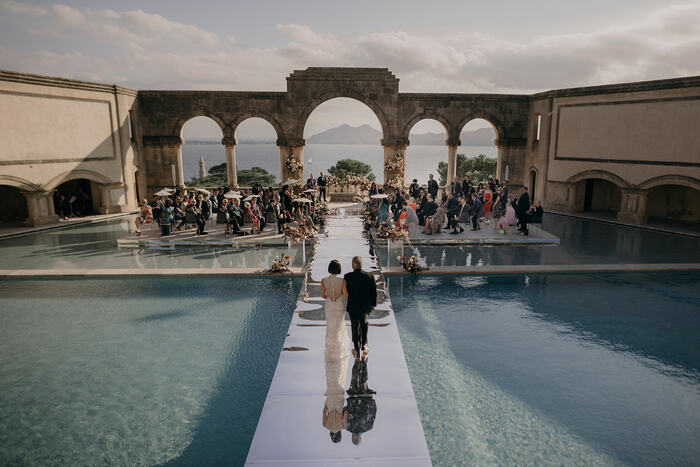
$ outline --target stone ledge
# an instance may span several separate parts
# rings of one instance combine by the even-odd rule
[[[158,269],[72,269],[0,270],[0,279],[17,278],[42,278],[101,277],[106,278],[129,277],[164,276],[254,276],[277,277],[292,277],[304,275],[304,269],[300,267],[292,267],[290,272],[276,274],[262,273],[260,268],[218,268],[214,269],[186,268]]]
[[[587,273],[645,272],[700,271],[700,263],[650,263],[648,264],[589,264],[567,265],[490,265],[474,267],[436,267],[421,271],[416,274],[460,274],[464,275],[527,274]],[[384,275],[408,275],[412,274],[399,267],[383,267]]]

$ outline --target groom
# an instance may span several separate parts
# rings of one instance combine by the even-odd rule
[[[347,308],[351,321],[352,338],[354,346],[353,354],[356,359],[360,358],[361,352],[365,358],[369,351],[367,344],[368,315],[376,305],[376,299],[377,297],[375,280],[372,274],[362,271],[362,258],[356,255],[352,260],[352,264],[353,272],[344,275],[349,296],[347,300]]]

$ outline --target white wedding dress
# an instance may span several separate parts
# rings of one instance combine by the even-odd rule
[[[325,303],[326,328],[324,361],[325,365],[327,389],[324,404],[323,426],[333,432],[338,432],[345,428],[345,422],[343,414],[343,408],[345,400],[345,383],[347,371],[347,365],[351,344],[345,324],[346,305],[342,292],[342,283],[343,279],[334,275],[330,275],[322,280],[327,298]]]
[[[345,322],[346,306],[342,291],[342,287],[343,279],[335,275],[330,275],[322,280],[325,290],[327,298],[325,302],[326,329],[325,342],[325,355],[326,359],[347,359],[351,345]]]

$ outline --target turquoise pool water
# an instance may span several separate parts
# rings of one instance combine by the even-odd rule
[[[542,229],[560,238],[560,246],[425,246],[405,247],[404,255],[417,255],[423,265],[428,267],[445,266],[516,265],[541,264],[584,264],[700,262],[700,238],[687,237],[594,221],[546,213]],[[377,248],[381,264],[386,266],[387,256],[387,248]],[[396,266],[396,259],[392,258],[392,263]]]
[[[546,275],[491,277],[443,276],[389,277],[390,292],[413,385],[434,465],[472,464],[519,465],[694,465],[700,456],[700,273],[630,274],[611,275]]]
[[[68,465],[243,464],[263,405],[301,284],[300,279],[250,278],[199,278],[106,279],[102,280],[0,280],[0,465]]]
[[[116,240],[133,235],[133,215],[111,220],[40,232],[32,234],[0,240],[0,269],[96,269],[113,268],[117,269],[170,268],[260,268],[269,267],[273,259],[282,254],[290,254],[292,266],[302,266],[304,262],[300,246],[253,248],[213,247],[141,248],[119,248]],[[310,255],[312,250],[306,249],[306,260]]]

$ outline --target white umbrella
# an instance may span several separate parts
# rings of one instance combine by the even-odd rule
[[[196,191],[206,194],[211,196],[212,193],[207,190],[203,188],[197,188]]]
[[[376,199],[384,199],[389,197],[385,194],[376,194],[374,195],[373,195],[369,198]]]
[[[156,196],[168,196],[172,194],[168,189],[163,189],[153,194]]]
[[[255,198],[257,198],[260,196],[258,195],[250,195],[243,199],[243,201],[250,201]]]
[[[314,189],[308,189],[303,192],[305,193],[315,193],[319,191],[315,189]]]
[[[230,191],[224,194],[225,199],[226,198],[232,199],[230,198],[236,198],[241,199],[242,197],[241,195],[236,192],[232,191]]]
[[[291,179],[281,184],[283,186],[295,184],[300,183],[297,180]]]
[[[313,202],[309,199],[307,198],[297,198],[293,200],[293,202],[304,203],[309,203]]]

